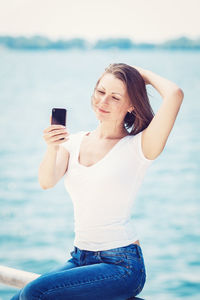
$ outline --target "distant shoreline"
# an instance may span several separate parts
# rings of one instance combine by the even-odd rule
[[[100,39],[92,43],[83,38],[61,39],[54,41],[44,36],[35,35],[31,37],[21,36],[16,37],[5,35],[0,35],[0,48],[6,48],[18,50],[30,50],[34,51],[41,50],[45,51],[50,50],[69,50],[73,49],[88,50],[107,50],[111,49],[126,50],[136,50],[140,49],[147,50],[159,50],[163,49],[172,50],[195,50],[200,51],[200,37],[196,40],[183,36],[176,39],[171,40],[167,40],[162,43],[147,43],[145,42],[137,43],[132,40],[128,38],[114,38]]]

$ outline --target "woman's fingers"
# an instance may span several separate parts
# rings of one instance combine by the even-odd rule
[[[66,133],[62,133],[64,134],[59,134],[51,136],[48,136],[47,139],[52,142],[56,141],[62,138],[65,138],[70,134]]]
[[[44,137],[50,137],[55,136],[61,134],[66,134],[64,133],[69,134],[66,130],[67,129],[60,129],[58,130],[53,130],[46,132],[44,132]]]
[[[52,145],[58,145],[67,141],[68,139],[69,138],[65,138],[62,140],[58,140],[53,142]]]
[[[68,131],[67,133],[66,130],[53,130],[53,131],[46,133],[42,136],[44,136],[44,138],[52,140],[63,137],[64,135],[64,137],[69,135]]]
[[[150,84],[150,83],[146,76],[145,75],[145,69],[142,68],[137,66],[132,65],[132,67],[136,69],[140,74],[143,78],[144,80],[146,85],[149,84]]]
[[[51,125],[45,129],[44,130],[43,132],[46,133],[56,129],[66,129],[66,127],[62,125]]]
[[[52,136],[59,134],[66,133],[69,133],[65,130],[67,129],[55,129],[53,130],[52,130],[46,133],[49,135]]]
[[[62,143],[68,140],[67,136],[69,135],[65,126],[61,125],[54,124],[56,125],[51,125],[45,129],[44,129],[43,133],[44,133],[43,137],[45,141],[48,145],[57,145]]]

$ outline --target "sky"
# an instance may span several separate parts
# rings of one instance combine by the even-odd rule
[[[22,35],[26,36],[43,35],[55,40],[59,39],[80,38],[84,38],[90,41],[94,41],[105,38],[129,38],[136,42],[162,42],[166,40],[177,38],[181,36],[187,36],[192,39],[200,38],[200,20],[199,16],[200,6],[200,0],[0,0],[0,35],[10,35],[17,36]]]

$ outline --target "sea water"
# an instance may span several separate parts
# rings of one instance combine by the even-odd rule
[[[184,90],[184,100],[164,150],[149,168],[137,197],[132,215],[135,220],[146,265],[147,279],[145,286],[140,296],[148,300],[200,299],[200,154],[199,126],[200,104],[200,52],[190,51],[124,51],[116,50],[104,51],[96,50],[81,51],[77,50],[63,51],[15,51],[0,49],[0,217],[0,264],[11,267],[41,274],[65,263],[70,256],[70,252],[73,248],[74,232],[73,208],[71,200],[61,179],[53,189],[42,190],[38,181],[38,168],[46,150],[46,145],[43,139],[43,130],[48,127],[52,107],[63,107],[67,109],[67,127],[70,134],[82,130],[94,130],[98,124],[90,103],[94,86],[98,78],[109,64],[122,62],[151,70],[177,83]],[[156,114],[162,103],[162,98],[152,86],[147,86],[151,105]],[[19,289],[0,284],[0,299],[7,300]]]

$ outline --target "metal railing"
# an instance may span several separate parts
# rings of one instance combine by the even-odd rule
[[[40,276],[40,274],[33,273],[17,269],[4,266],[0,265],[0,283],[11,286],[19,288],[23,288],[26,284]]]

